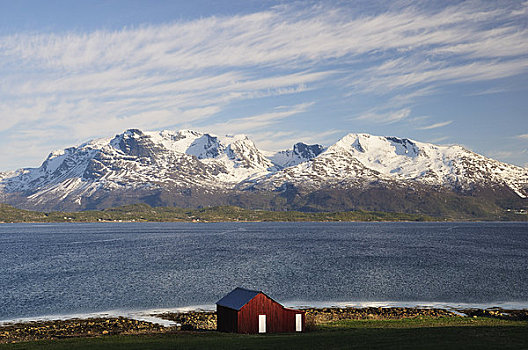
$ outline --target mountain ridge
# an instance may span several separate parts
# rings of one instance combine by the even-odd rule
[[[40,167],[0,173],[0,201],[25,209],[40,210],[75,210],[98,209],[141,202],[156,206],[200,207],[218,205],[236,205],[253,209],[288,210],[367,210],[400,211],[438,215],[444,210],[454,210],[444,205],[451,201],[466,203],[466,211],[485,212],[525,208],[528,194],[528,169],[490,159],[459,146],[441,146],[402,138],[350,133],[329,147],[296,143],[292,149],[271,154],[261,150],[245,135],[233,135],[221,136],[189,130],[171,131],[145,131],[129,129],[112,137],[91,140],[78,146],[51,152]]]

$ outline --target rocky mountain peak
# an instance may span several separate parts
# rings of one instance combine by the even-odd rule
[[[244,135],[238,136],[227,136],[225,140],[230,142],[226,149],[226,152],[230,160],[237,162],[236,166],[238,167],[260,169],[268,169],[273,166],[272,162],[261,152],[251,140]]]
[[[185,153],[187,154],[196,156],[198,159],[215,158],[219,157],[225,150],[226,146],[221,143],[218,137],[207,134],[203,134],[202,136],[198,136],[191,144],[187,149]]]
[[[270,158],[275,166],[280,169],[281,169],[297,165],[315,158],[321,154],[325,149],[323,146],[318,144],[310,145],[304,143],[301,142],[294,144],[293,149],[278,152],[272,155]]]
[[[318,144],[310,145],[304,144],[306,143],[299,142],[294,145],[293,149],[293,153],[304,159],[312,159],[316,157],[324,151],[324,147],[323,146]]]
[[[110,143],[117,146],[116,148],[126,155],[134,157],[152,158],[156,158],[159,153],[163,151],[162,148],[155,144],[150,136],[137,129],[130,129],[121,134],[116,136]]]

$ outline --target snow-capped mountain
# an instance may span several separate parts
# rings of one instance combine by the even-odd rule
[[[427,208],[443,200],[472,201],[477,197],[495,207],[524,206],[528,192],[528,170],[484,157],[457,146],[441,146],[404,139],[363,134],[349,134],[330,147],[297,143],[291,149],[272,154],[259,150],[251,140],[242,135],[221,137],[189,130],[150,132],[131,129],[114,137],[93,140],[79,146],[52,152],[40,167],[0,173],[0,200],[24,208],[46,210],[59,209],[74,210],[105,207],[140,202],[156,205],[201,206],[232,204],[255,208],[312,210],[319,209],[354,209],[361,208],[385,210],[421,211],[419,204],[397,203],[396,198],[406,201],[422,201]]]
[[[150,191],[163,188],[174,189],[200,188],[206,192],[230,187],[244,180],[267,173],[273,165],[256,147],[252,141],[242,135],[219,137],[187,130],[177,131],[143,132],[134,128],[114,137],[93,140],[79,146],[52,152],[39,168],[22,169],[8,175],[0,182],[0,190],[5,193],[23,193],[29,205],[46,208],[50,200],[56,203],[60,201],[73,202],[80,206],[98,191]]]
[[[369,182],[382,181],[412,184],[416,183],[433,186],[441,186],[461,191],[470,190],[475,186],[490,185],[503,185],[511,189],[521,198],[526,198],[528,185],[528,169],[500,162],[469,151],[460,146],[441,146],[393,137],[383,137],[366,134],[348,134],[316,157],[312,157],[309,161],[303,161],[265,178],[256,180],[260,186],[277,187],[286,182],[301,183],[305,186],[317,187],[340,184],[341,186]]]

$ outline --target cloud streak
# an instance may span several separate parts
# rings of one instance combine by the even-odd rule
[[[276,111],[246,117],[230,119],[221,123],[210,124],[203,127],[204,131],[212,131],[217,134],[246,133],[254,132],[257,130],[261,131],[265,128],[291,116],[305,112],[314,103],[306,103],[286,108],[283,107]]]
[[[387,111],[383,112],[371,111],[361,115],[354,119],[359,120],[364,120],[378,123],[387,124],[391,124],[408,118],[411,113],[411,108],[405,108],[400,110],[392,111]]]
[[[443,127],[449,125],[454,121],[451,120],[449,121],[441,122],[417,128],[419,130],[429,130]]]

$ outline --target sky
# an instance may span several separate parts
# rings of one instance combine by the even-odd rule
[[[331,145],[348,133],[369,133],[374,135],[395,136],[443,145],[458,144],[483,155],[520,166],[528,166],[528,1],[341,1],[337,0],[311,1],[234,0],[230,1],[45,0],[0,0],[0,171],[39,166],[51,151],[77,145],[94,138],[110,137],[127,129],[168,130],[190,129],[215,134],[246,134],[263,150],[276,151],[290,148],[297,142]]]

